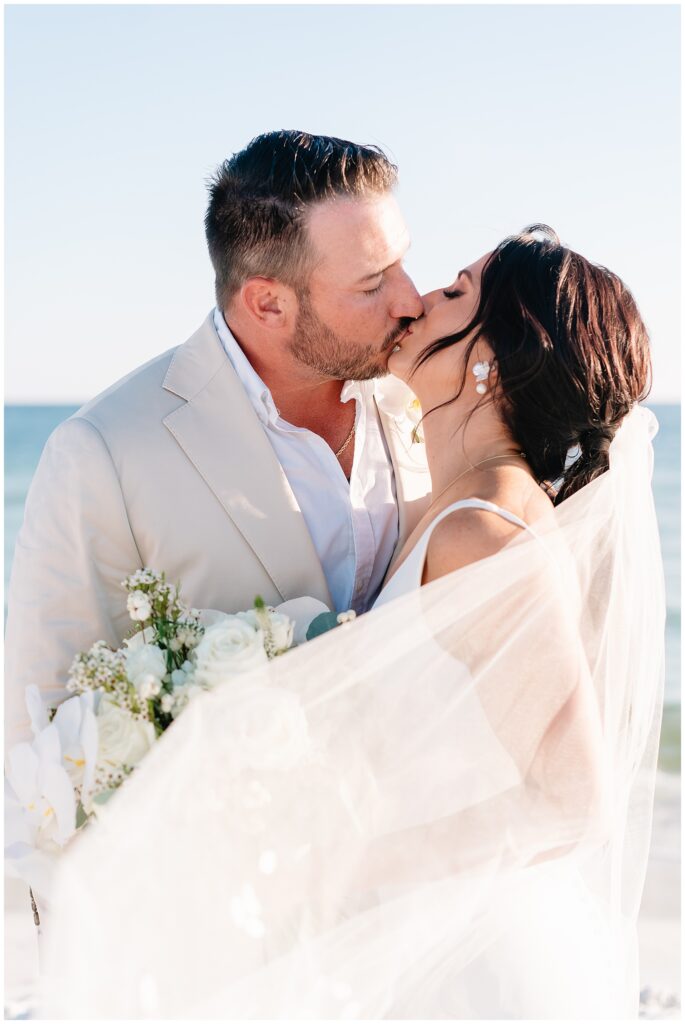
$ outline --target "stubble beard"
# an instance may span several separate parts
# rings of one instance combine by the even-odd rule
[[[328,379],[339,380],[364,380],[382,377],[388,374],[387,362],[394,343],[406,329],[410,321],[396,327],[386,338],[380,351],[369,344],[361,348],[352,349],[350,343],[330,329],[318,316],[311,305],[308,294],[298,294],[299,310],[293,338],[289,346],[290,353],[302,363]]]

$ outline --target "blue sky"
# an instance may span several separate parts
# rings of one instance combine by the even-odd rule
[[[566,243],[619,273],[633,290],[653,336],[656,400],[678,400],[680,375],[679,8],[675,6],[511,5],[396,6],[6,6],[6,396],[9,401],[82,401],[156,354],[181,342],[200,324],[213,304],[213,281],[203,236],[206,178],[218,163],[262,131],[285,126],[382,145],[401,167],[400,199],[414,242],[406,265],[421,291],[437,287],[507,234],[534,220],[550,222]]]

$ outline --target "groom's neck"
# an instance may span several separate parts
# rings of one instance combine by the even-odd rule
[[[268,389],[281,417],[293,425],[307,428],[324,435],[332,419],[337,419],[341,410],[340,397],[344,382],[323,377],[314,370],[295,359],[280,339],[264,336],[257,337],[256,333],[232,322],[228,324],[232,334],[255,371]]]

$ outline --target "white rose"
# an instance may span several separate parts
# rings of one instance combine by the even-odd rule
[[[287,691],[259,685],[243,688],[235,693],[235,700],[231,702],[231,713],[224,728],[227,752],[235,755],[237,762],[258,771],[288,771],[295,767],[308,753],[310,744],[307,720],[299,701],[295,695]]]
[[[117,767],[123,766],[132,767],[136,765],[154,744],[156,736],[154,726],[149,722],[132,718],[130,713],[114,704],[105,694],[100,701],[97,715],[98,735],[98,765],[103,763]]]
[[[127,609],[132,620],[137,621],[146,621],[150,619],[152,612],[152,606],[148,595],[141,591],[135,591],[130,593],[127,602]]]
[[[274,645],[277,652],[283,652],[291,647],[293,641],[294,623],[287,615],[276,612],[272,607],[264,610],[268,617]],[[249,623],[256,630],[260,630],[261,624],[256,609],[251,609],[245,612],[238,613],[238,617]]]
[[[266,663],[268,659],[264,650],[262,633],[238,616],[230,616],[207,629],[195,651],[195,680],[197,684],[211,688],[225,681],[233,676],[250,670]]]
[[[127,675],[142,697],[141,687],[149,682],[150,675],[161,682],[166,673],[166,658],[164,652],[154,644],[144,644],[133,648],[128,648],[126,652],[126,669]]]
[[[199,616],[199,621],[201,625],[205,630],[231,617],[230,614],[225,612],[214,609],[201,609]]]

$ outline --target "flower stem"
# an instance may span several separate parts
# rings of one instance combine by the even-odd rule
[[[29,891],[34,923],[37,928],[40,928],[41,923],[37,905],[35,899],[33,892],[31,888],[29,888]]]

